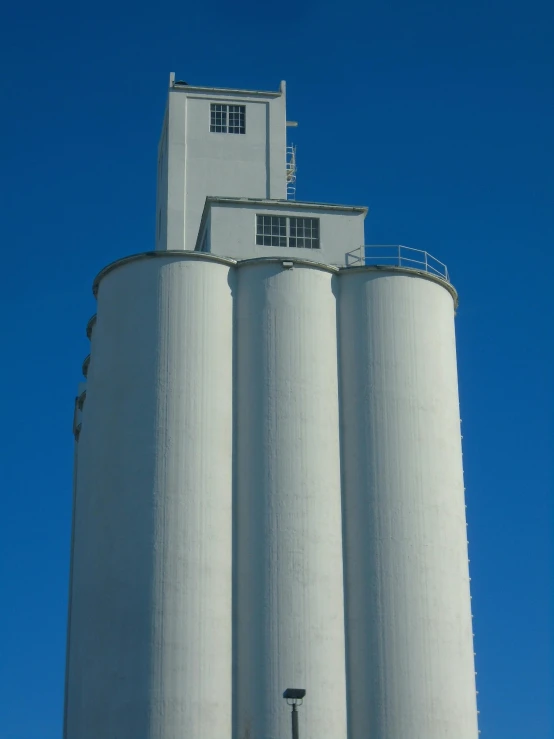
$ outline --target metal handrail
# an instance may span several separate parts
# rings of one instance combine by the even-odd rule
[[[377,245],[363,245],[346,254],[346,267],[361,266],[391,266],[411,268],[434,275],[450,283],[449,273],[446,265],[427,252],[402,245],[379,244]]]

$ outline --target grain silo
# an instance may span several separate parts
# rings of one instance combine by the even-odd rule
[[[155,250],[123,258],[102,270],[93,284],[99,308],[86,329],[92,342],[75,408],[75,475],[64,739],[286,739],[290,718],[280,694],[290,686],[308,690],[299,721],[303,739],[477,739],[477,721],[454,328],[456,296],[445,266],[423,251],[396,246],[363,247],[366,208],[294,201],[296,150],[286,142],[285,83],[275,92],[197,87],[176,81],[172,74],[159,151]]]

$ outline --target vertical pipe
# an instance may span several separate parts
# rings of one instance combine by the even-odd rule
[[[292,708],[291,716],[292,720],[292,739],[299,739],[298,716],[298,712],[297,707],[295,703],[293,703]]]

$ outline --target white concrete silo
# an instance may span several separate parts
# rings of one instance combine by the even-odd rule
[[[346,739],[346,707],[339,429],[336,314],[337,270],[314,263],[294,262],[294,268],[283,267],[281,259],[245,261],[238,267],[236,355],[236,604],[237,640],[236,644],[237,738],[282,739],[290,734],[290,717],[280,697],[286,687],[306,687],[309,693],[301,712],[303,735],[310,739]]]
[[[477,721],[471,615],[454,326],[454,290],[445,282],[408,270],[361,269],[341,271],[340,308],[340,345],[347,634],[349,674],[349,726],[352,739],[409,737],[413,739],[477,739]]]
[[[78,443],[65,731],[68,739],[97,739],[101,737],[165,739],[179,735],[218,738],[231,735],[231,663],[232,617],[231,559],[232,523],[232,260],[181,253],[159,253],[127,258],[106,268],[97,279],[98,307],[82,428]]]

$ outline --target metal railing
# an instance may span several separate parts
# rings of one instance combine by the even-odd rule
[[[399,245],[379,244],[381,245],[365,245],[346,253],[346,266],[392,266],[410,268],[426,272],[449,282],[449,274],[446,265],[425,251]]]

